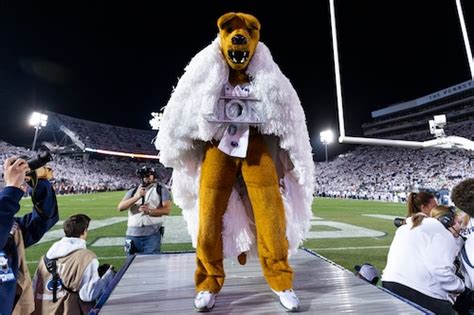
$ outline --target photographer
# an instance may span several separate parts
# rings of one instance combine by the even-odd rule
[[[89,224],[91,220],[86,214],[76,214],[68,218],[63,225],[65,237],[54,243],[44,256],[40,259],[33,282],[35,301],[35,314],[87,314],[93,306],[95,301],[104,291],[112,280],[115,274],[113,267],[106,265],[99,266],[99,262],[95,254],[86,248]],[[99,269],[103,269],[103,276]]]
[[[33,204],[33,208],[31,212],[21,217],[13,217],[20,209],[19,203],[24,193],[21,187],[24,183],[26,174],[29,170],[38,168],[51,159],[47,156],[46,160],[42,158],[27,161],[16,157],[11,157],[5,160],[3,167],[6,187],[0,193],[0,314],[30,314],[34,309],[33,295],[30,276],[25,257],[25,248],[35,244],[58,220],[58,213],[56,197],[49,181],[43,178],[38,178],[35,172],[30,173],[31,177],[28,183],[31,187],[31,197]]]
[[[137,175],[141,178],[142,182],[139,187],[128,191],[117,207],[119,211],[129,210],[125,243],[125,249],[128,256],[136,253],[149,254],[156,254],[160,252],[161,248],[161,239],[164,233],[164,216],[170,213],[171,206],[170,193],[168,189],[160,185],[156,181],[156,174],[154,169],[150,167],[145,166],[137,170]]]
[[[405,298],[437,314],[454,314],[453,303],[457,296],[464,293],[465,289],[463,281],[456,273],[454,262],[462,244],[460,233],[462,226],[462,215],[456,213],[454,209],[444,206],[437,206],[430,210],[430,216],[422,212],[414,214],[406,224],[398,228],[391,244],[387,258],[387,263],[382,275],[382,286],[396,294]]]
[[[432,193],[424,192],[412,192],[408,195],[407,206],[407,214],[406,218],[394,218],[394,226],[399,227],[410,221],[413,216],[418,213],[423,213],[428,216],[429,216],[432,209],[437,206],[437,202],[436,197]]]

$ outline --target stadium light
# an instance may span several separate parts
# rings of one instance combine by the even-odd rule
[[[34,127],[35,129],[35,133],[31,151],[32,150],[33,152],[35,149],[37,139],[39,130],[43,127],[46,127],[48,119],[48,115],[43,114],[39,112],[33,112],[29,120],[29,125]]]
[[[325,130],[321,132],[320,133],[320,139],[323,144],[324,144],[325,148],[325,154],[326,162],[328,162],[328,149],[327,151],[328,144],[332,143],[334,139],[334,135],[332,131],[330,130]]]

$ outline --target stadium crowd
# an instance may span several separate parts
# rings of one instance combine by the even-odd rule
[[[316,181],[315,194],[319,196],[340,198],[364,199],[402,202],[406,201],[406,192],[422,190],[438,191],[444,189],[450,190],[459,179],[473,177],[474,156],[471,152],[463,150],[418,149],[382,146],[357,146],[354,150],[340,155],[330,162],[316,162]],[[446,135],[454,135],[463,136],[470,139],[474,133],[474,123],[470,121],[446,130]]]
[[[135,175],[135,170],[141,167],[142,163],[136,161],[130,158],[106,157],[90,157],[84,160],[83,156],[71,156],[61,155],[55,157],[48,165],[52,167],[54,176],[53,186],[57,194],[88,193],[102,191],[108,191],[129,189],[131,185],[137,183],[137,178]],[[6,158],[10,156],[27,156],[31,157],[34,155],[30,151],[22,147],[16,147],[0,140],[0,163],[3,163]],[[159,180],[164,183],[168,183],[171,175],[171,170],[165,168],[157,162],[155,166]],[[150,161],[146,161],[148,166]]]
[[[82,142],[86,147],[96,149],[105,149],[114,151],[139,153],[146,154],[156,154],[156,150],[153,145],[152,141],[157,132],[150,130],[142,130],[116,126],[90,121],[51,112],[48,112],[49,118],[49,123],[58,126],[65,126],[74,133],[76,139]]]

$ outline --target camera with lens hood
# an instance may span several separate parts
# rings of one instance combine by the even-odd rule
[[[36,156],[32,158],[27,159],[27,163],[31,171],[33,171],[45,165],[49,162],[53,160],[51,153],[47,151],[42,151]]]
[[[395,218],[393,222],[395,226],[396,227],[398,228],[399,227],[405,224],[406,224],[406,218],[402,218],[398,217],[396,218]]]

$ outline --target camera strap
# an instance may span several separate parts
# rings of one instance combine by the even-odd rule
[[[49,259],[45,254],[43,258],[43,259],[45,266],[47,270],[52,276],[52,281],[53,303],[57,302],[57,293],[59,285],[67,291],[67,292],[72,293],[76,293],[79,291],[75,291],[67,287],[62,281],[57,271],[57,260],[59,259]]]

